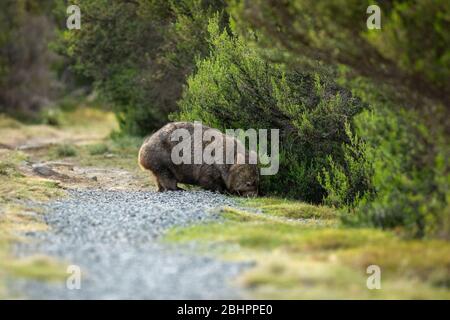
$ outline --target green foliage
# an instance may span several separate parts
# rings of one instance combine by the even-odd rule
[[[384,56],[397,64],[403,70],[411,74],[422,75],[434,84],[442,88],[448,87],[448,80],[450,76],[450,36],[448,32],[449,23],[450,3],[444,0],[417,0],[413,1],[397,1],[386,11],[387,16],[383,25],[383,32],[366,32],[367,41],[372,45]],[[381,7],[384,3],[380,2]]]
[[[368,96],[374,109],[363,113],[356,118],[357,130],[359,137],[348,133],[352,143],[344,147],[345,159],[344,164],[337,164],[330,157],[330,166],[324,170],[320,180],[327,191],[326,203],[342,208],[344,222],[355,225],[373,226],[383,228],[396,228],[406,235],[416,237],[433,236],[448,237],[448,228],[445,223],[449,218],[448,209],[450,177],[448,169],[448,145],[442,132],[434,133],[424,126],[417,113],[402,110],[385,99],[380,100],[380,96],[375,93]],[[353,83],[355,91],[362,89]],[[374,92],[378,91],[374,88],[369,88]]]
[[[69,144],[61,144],[56,147],[55,152],[57,157],[73,157],[77,155],[78,154],[77,150],[73,145]]]
[[[167,115],[177,109],[176,102],[179,98],[187,75],[193,71],[195,55],[205,55],[208,49],[205,37],[207,19],[214,12],[223,10],[225,3],[219,0],[202,1],[198,0],[168,1],[164,0],[146,1],[114,1],[80,0],[75,2],[84,11],[82,29],[76,32],[66,31],[61,33],[59,48],[71,59],[75,61],[75,69],[86,77],[94,79],[96,87],[113,105],[123,133],[144,136],[162,126],[167,120]],[[227,19],[223,13],[224,25]]]
[[[101,143],[97,144],[89,145],[87,148],[90,155],[102,155],[110,151],[110,150],[107,144],[103,143]]]
[[[231,9],[240,31],[244,34],[252,34],[255,30],[260,32],[259,41],[272,52],[274,47],[283,50],[283,55],[278,52],[277,57],[282,57],[291,62],[296,62],[304,58],[315,61],[318,67],[317,60],[330,65],[343,64],[351,67],[356,73],[373,79],[387,81],[394,84],[399,88],[407,87],[414,90],[427,89],[423,94],[431,96],[439,95],[448,97],[448,93],[439,91],[448,87],[448,79],[450,75],[450,37],[447,32],[449,21],[450,3],[445,0],[412,0],[381,1],[339,0],[332,1],[322,0],[295,0],[287,1],[281,6],[275,2],[260,0],[251,1],[234,0]],[[370,30],[366,27],[367,7],[376,3],[381,9],[381,30]]]
[[[317,179],[318,172],[327,164],[327,158],[330,154],[337,161],[343,160],[343,146],[349,142],[344,128],[364,107],[361,101],[334,83],[320,78],[316,75],[293,70],[286,70],[282,65],[269,63],[260,56],[257,51],[246,44],[242,38],[221,31],[214,20],[209,27],[211,35],[211,53],[208,59],[198,60],[197,71],[188,81],[188,85],[180,103],[181,112],[178,117],[184,120],[202,120],[205,124],[224,130],[228,128],[280,129],[280,169],[277,175],[262,177],[262,189],[265,193],[280,194],[313,202],[320,202],[324,195],[324,190]]]
[[[134,152],[138,150],[142,144],[143,140],[142,138],[134,136],[124,135],[118,132],[114,132],[111,134],[111,138],[113,143],[113,149],[124,150],[125,154],[131,152],[132,149]]]
[[[356,118],[357,133],[347,130],[349,143],[342,146],[343,155],[337,159],[332,153],[318,178],[326,191],[325,203],[342,208],[344,221],[351,224],[400,229],[408,235],[418,237],[438,235],[448,239],[449,204],[448,121],[448,80],[450,73],[449,57],[450,39],[448,32],[450,5],[448,1],[415,0],[411,1],[396,0],[391,2],[355,1],[296,0],[288,1],[282,6],[270,2],[257,0],[250,2],[234,0],[230,8],[239,31],[247,41],[261,48],[269,58],[285,62],[289,66],[297,65],[335,80],[369,105],[370,111],[366,111]],[[366,26],[366,8],[371,4],[378,4],[381,8],[381,30],[368,30]]]
[[[59,126],[60,124],[61,112],[59,109],[55,108],[44,108],[40,113],[40,119],[43,124],[46,124],[52,126]]]
[[[326,204],[336,207],[346,207],[350,209],[354,209],[354,205],[363,197],[367,199],[372,196],[374,192],[373,187],[370,182],[373,175],[372,159],[370,151],[366,144],[353,134],[347,125],[346,132],[351,142],[343,146],[344,160],[342,164],[336,163],[331,155],[328,158],[329,166],[323,169],[318,178],[320,182],[327,191],[326,199],[324,199]]]

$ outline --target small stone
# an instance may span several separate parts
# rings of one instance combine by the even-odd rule
[[[44,165],[37,165],[33,166],[33,172],[37,173],[39,175],[46,177],[58,175],[59,174],[49,167]]]

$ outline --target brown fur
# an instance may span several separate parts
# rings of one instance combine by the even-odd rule
[[[191,135],[192,142],[193,140],[194,124],[187,122],[174,122],[166,125],[145,140],[139,151],[139,164],[144,169],[150,170],[155,176],[157,181],[158,191],[175,190],[180,190],[176,183],[181,183],[197,185],[209,190],[221,192],[226,192],[246,196],[257,196],[259,179],[258,169],[256,164],[236,164],[236,158],[244,156],[248,163],[248,152],[241,154],[236,154],[234,164],[183,164],[175,165],[171,159],[172,148],[179,142],[172,142],[170,138],[173,131],[180,128],[187,129]],[[240,142],[236,139],[220,133],[222,139],[232,139],[235,146]],[[203,133],[211,128],[202,125]],[[203,151],[206,146],[213,142],[203,142]],[[193,149],[191,153],[193,160]]]

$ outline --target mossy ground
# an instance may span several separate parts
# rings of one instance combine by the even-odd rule
[[[216,253],[227,259],[254,260],[257,264],[248,270],[237,280],[237,284],[247,289],[248,297],[284,299],[350,299],[395,299],[399,298],[412,299],[450,299],[450,243],[444,241],[428,240],[405,240],[390,232],[372,229],[355,229],[342,226],[336,218],[338,214],[331,208],[314,206],[299,202],[273,198],[257,198],[242,201],[243,208],[247,206],[249,210],[240,210],[232,208],[224,208],[222,212],[226,222],[197,225],[186,228],[173,229],[166,237],[166,241],[185,242],[193,241],[208,248],[211,243],[220,244]],[[366,283],[369,274],[365,271],[369,265],[378,265],[381,271],[381,289],[368,290]]]

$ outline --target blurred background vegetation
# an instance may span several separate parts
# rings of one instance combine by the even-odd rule
[[[339,208],[343,222],[356,226],[368,226],[397,230],[408,237],[450,239],[449,105],[450,85],[450,2],[443,0],[384,1],[266,0],[72,0],[2,0],[0,14],[0,111],[21,120],[58,125],[57,111],[76,107],[94,101],[115,112],[121,129],[113,135],[145,136],[171,120],[202,120],[205,124],[220,128],[280,128],[281,149],[280,170],[276,176],[263,176],[262,187],[264,194],[300,199],[312,203],[323,203]],[[66,30],[66,7],[75,3],[81,8],[81,30]],[[367,6],[377,3],[381,8],[381,30],[367,30]]]

